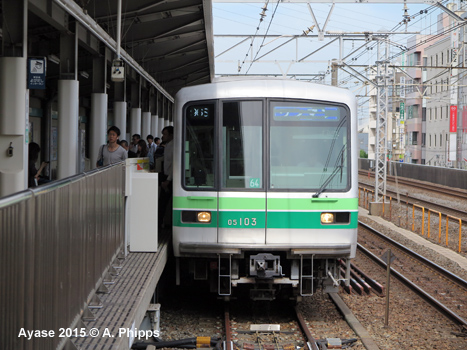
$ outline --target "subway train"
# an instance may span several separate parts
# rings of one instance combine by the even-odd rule
[[[183,88],[176,94],[174,110],[173,246],[176,263],[176,283],[203,284],[224,299],[246,292],[252,300],[270,300],[281,297],[299,299],[313,294],[318,289],[333,293],[343,280],[348,286],[350,276],[340,274],[339,259],[349,266],[356,253],[358,213],[357,160],[357,113],[355,96],[347,90],[336,87],[284,79],[220,79],[213,83]]]

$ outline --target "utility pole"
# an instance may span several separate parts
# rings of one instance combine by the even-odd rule
[[[457,135],[456,156],[457,160],[456,164],[456,168],[461,169],[464,162],[463,151],[462,153],[463,137],[464,126],[463,123],[463,118],[464,110],[465,106],[463,97],[464,87],[460,87],[461,83],[460,79],[465,79],[465,74],[461,74],[456,70],[454,69],[451,71],[456,72],[456,84],[458,85],[456,90],[457,104],[458,105],[457,112]],[[463,26],[459,31],[458,35],[459,39],[459,45],[455,63],[463,67],[465,66],[466,54],[466,26]],[[462,58],[461,64],[458,59],[460,55]]]
[[[377,86],[377,109],[376,132],[376,145],[375,160],[376,164],[375,173],[375,202],[371,204],[378,206],[384,201],[386,193],[387,152],[387,124],[388,102],[388,70],[389,44],[386,40],[385,43],[384,54],[382,54],[382,44],[381,40],[378,40],[377,47],[377,54],[378,58],[377,65],[377,74],[376,78]]]

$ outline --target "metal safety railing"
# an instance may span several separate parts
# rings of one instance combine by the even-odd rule
[[[407,199],[406,204],[406,214],[405,227],[413,232],[419,231],[423,237],[425,234],[425,227],[427,227],[427,238],[431,238],[431,233],[432,219],[431,214],[437,214],[439,219],[438,224],[438,239],[437,243],[441,245],[443,232],[443,218],[445,218],[445,246],[449,248],[449,220],[451,219],[458,222],[458,231],[457,250],[460,254],[462,250],[462,226],[466,224],[462,219],[446,214],[442,214],[441,212],[415,204],[409,204]],[[370,201],[374,199],[374,191],[366,188],[359,188],[359,205],[369,210]],[[391,222],[392,218],[393,205],[392,204],[393,198],[389,196],[385,196],[382,205],[382,217],[388,218]],[[409,224],[409,206],[412,206],[412,220]],[[427,222],[425,226],[425,213],[427,213]],[[418,212],[421,214],[421,220],[419,219]],[[399,218],[399,226],[401,226],[400,217]]]
[[[0,311],[0,349],[62,349],[67,339],[59,336],[63,330],[77,325],[112,263],[124,246],[125,235],[124,163],[71,177],[0,199]],[[27,332],[38,330],[54,331],[54,336],[40,334],[29,337]]]
[[[443,214],[439,212],[419,205],[413,204],[412,215],[412,231],[415,232],[415,214],[416,208],[420,209],[422,217],[421,224],[421,234],[425,236],[425,212],[428,212],[427,219],[428,217],[427,224],[428,228],[427,237],[430,238],[431,218],[430,212],[436,213],[439,215],[438,232],[438,243],[441,244],[442,236],[442,219],[443,215],[446,219],[445,226],[445,246],[449,248],[449,219],[452,219],[458,221],[458,239],[457,250],[460,254],[462,247],[462,230],[463,220],[459,218],[452,216],[448,214]]]

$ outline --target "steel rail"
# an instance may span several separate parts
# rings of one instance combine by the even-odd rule
[[[405,185],[422,189],[428,189],[439,192],[440,188],[438,184],[422,182],[408,178],[401,177],[397,177],[397,182],[398,180],[399,185]],[[450,188],[444,185],[442,188],[444,194],[446,194],[464,199],[467,199],[467,191],[460,189]],[[359,170],[359,175],[367,176],[369,171]],[[387,180],[392,181],[390,182],[395,182],[395,176],[387,175]],[[374,177],[374,173],[370,172],[371,177]]]
[[[391,274],[427,302],[453,322],[459,325],[467,327],[467,321],[441,303],[414,283],[393,268],[391,266]],[[358,223],[367,229],[380,235],[390,243],[394,242],[395,246],[408,254],[412,257],[426,264],[445,276],[449,275],[454,277],[453,282],[457,284],[462,283],[467,289],[467,282],[454,275],[448,271],[436,264],[421,256],[391,239],[385,237],[380,233],[369,226],[360,222]],[[386,269],[387,265],[384,261],[365,248],[361,244],[357,244],[357,248],[368,257],[382,267]]]
[[[386,236],[368,225],[364,223],[359,221],[359,225],[360,225],[371,231],[375,235],[391,244],[411,257],[421,262],[438,273],[452,282],[458,285],[458,286],[467,290],[467,281],[454,274],[428,259],[421,255],[411,250],[405,246],[394,240]]]
[[[233,350],[232,347],[231,327],[229,307],[227,303],[225,304],[224,313],[224,317],[225,337],[225,341],[223,349],[226,350]]]
[[[317,346],[316,340],[313,336],[308,328],[308,327],[303,316],[296,306],[295,310],[299,325],[302,331],[306,337],[308,343],[311,348],[311,350],[319,350]]]

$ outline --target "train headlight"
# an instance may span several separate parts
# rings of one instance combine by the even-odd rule
[[[332,213],[321,213],[321,223],[324,224],[330,224],[334,222],[334,214]]]
[[[210,223],[211,221],[211,213],[209,212],[205,212],[206,211],[202,212],[198,212],[197,215],[197,221],[203,223]]]

